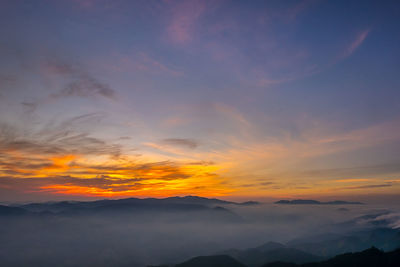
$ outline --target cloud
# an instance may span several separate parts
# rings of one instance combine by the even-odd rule
[[[112,64],[106,63],[105,66],[110,67],[111,65],[112,70],[120,72],[121,71],[130,71],[134,70],[136,72],[138,71],[147,73],[156,74],[166,74],[177,77],[177,76],[181,76],[185,73],[181,70],[177,70],[174,66],[168,66],[155,57],[143,52],[131,54],[126,55],[122,55],[117,53],[113,58],[117,58],[117,64]]]
[[[92,97],[99,96],[110,99],[115,99],[116,95],[115,90],[111,88],[108,84],[101,82],[85,71],[76,66],[63,62],[49,61],[42,65],[42,69],[46,74],[64,76],[69,80],[63,89],[56,93],[51,94],[51,97],[55,98],[75,96],[80,97]]]
[[[21,102],[21,104],[23,107],[27,112],[27,113],[31,113],[35,111],[37,108],[39,104],[39,102],[32,102],[25,101]]]
[[[218,176],[208,171],[209,165],[189,164],[182,164],[170,161],[139,163],[129,160],[113,164],[106,162],[102,164],[91,164],[79,163],[79,158],[66,157],[52,158],[52,163],[34,166],[26,172],[28,165],[15,164],[21,171],[17,173],[7,173],[0,170],[0,188],[7,188],[14,191],[30,193],[34,192],[38,193],[63,194],[85,196],[109,197],[141,195],[148,196],[164,196],[193,193],[200,194],[223,194],[228,190],[221,182]],[[1,170],[8,166],[0,163]],[[204,185],[199,189],[198,184]]]
[[[342,189],[363,189],[378,188],[387,187],[391,187],[392,185],[391,183],[388,183],[384,184],[375,184],[369,185],[357,186],[345,187]]]
[[[59,155],[68,154],[91,155],[106,155],[119,156],[121,153],[121,146],[117,144],[111,144],[98,138],[92,136],[87,132],[82,131],[85,126],[89,128],[101,119],[103,115],[96,113],[92,113],[73,117],[57,123],[49,123],[35,131],[31,131],[18,129],[8,124],[0,124],[0,153],[4,153],[17,152],[26,155],[32,154],[37,155]]]
[[[285,15],[285,19],[289,22],[295,21],[298,16],[303,13],[313,5],[317,3],[319,1],[313,0],[301,0],[290,8],[287,11]]]
[[[100,82],[93,78],[85,75],[80,77],[76,80],[67,84],[67,86],[59,92],[51,95],[53,98],[74,96],[81,97],[87,97],[100,96],[111,99],[115,99],[115,91],[108,85]]]
[[[172,17],[167,28],[167,34],[170,41],[174,43],[180,44],[184,44],[190,42],[193,38],[194,33],[196,29],[196,23],[205,12],[207,7],[207,1],[193,0],[188,1],[183,1],[175,2],[171,3],[172,7]]]
[[[13,75],[8,75],[0,74],[0,85],[2,85],[6,83],[8,83],[15,82],[17,79],[17,77]]]
[[[53,102],[53,101],[71,97],[90,98],[96,98],[100,97],[104,99],[113,100],[117,100],[117,93],[111,86],[106,83],[101,81],[77,65],[67,63],[60,60],[50,60],[42,63],[39,67],[40,73],[45,83],[49,87],[53,90],[53,88],[62,87],[58,91],[53,92],[46,96],[36,100],[23,101],[20,103],[27,112],[30,113],[34,112],[40,106]]]
[[[197,148],[199,144],[198,143],[197,141],[192,139],[176,138],[168,138],[162,140],[161,143],[168,145],[183,147],[193,149]]]
[[[352,42],[348,45],[344,51],[341,56],[342,59],[346,58],[352,55],[361,45],[365,40],[369,34],[370,33],[370,29],[365,29],[357,34]]]
[[[323,169],[308,170],[296,174],[301,176],[314,177],[326,178],[333,177],[355,177],[360,176],[362,177],[368,175],[384,175],[396,173],[400,173],[400,167],[399,163],[390,163],[392,164],[370,165],[366,165],[354,167],[335,168]],[[342,178],[334,180],[334,182],[345,183],[360,182],[364,182],[372,180],[368,178]]]
[[[224,195],[230,190],[227,185],[222,184],[223,178],[215,173],[217,167],[214,163],[200,160],[196,161],[183,162],[164,160],[158,160],[127,153],[120,145],[93,136],[89,133],[94,129],[93,124],[97,124],[102,118],[102,114],[92,113],[73,117],[60,121],[54,121],[33,129],[26,129],[14,127],[8,124],[0,124],[0,187],[23,193],[31,193],[44,195],[62,194],[67,195],[95,197],[152,196],[167,196],[192,193],[197,195],[210,196]],[[178,138],[171,138],[163,140],[165,144],[193,149],[199,145],[194,140]],[[202,184],[201,189],[197,184]]]

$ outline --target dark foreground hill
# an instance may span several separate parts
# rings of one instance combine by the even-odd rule
[[[363,251],[373,246],[386,251],[391,251],[400,248],[400,230],[386,227],[384,228],[376,228],[348,233],[344,235],[337,234],[317,236],[310,236],[303,238],[297,239],[287,243],[288,247],[296,248],[309,253],[327,258],[336,255],[349,252]]]
[[[284,261],[296,263],[304,263],[317,261],[322,260],[322,257],[317,256],[294,248],[287,247],[282,244],[274,242],[270,242],[261,246],[253,248],[243,250],[233,249],[222,252],[228,255],[245,264],[250,267],[258,267],[266,263],[278,261]]]
[[[263,267],[400,267],[400,249],[390,252],[384,252],[374,247],[371,248],[361,252],[351,253],[345,253],[324,261],[300,264],[280,261],[259,265]],[[182,263],[175,265],[170,265],[174,267],[244,267],[248,266],[233,258],[227,255],[215,255],[213,256],[202,256],[196,257]]]
[[[12,207],[1,205],[0,206],[0,216],[17,215],[22,215],[26,213],[26,211],[24,209],[16,207]]]
[[[280,262],[276,262],[263,265],[263,267],[339,267],[337,266],[344,267],[396,267],[400,266],[400,249],[390,252],[384,252],[376,248],[372,247],[372,248],[365,250],[361,252],[353,253],[346,253],[332,258],[328,260],[314,263],[299,264]]]
[[[201,256],[193,258],[187,261],[180,264],[175,265],[175,267],[246,267],[245,265],[236,260],[229,256],[225,255],[216,255],[212,256]]]

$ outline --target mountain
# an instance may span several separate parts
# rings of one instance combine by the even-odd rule
[[[178,197],[171,197],[162,199],[163,201],[180,202],[197,204],[214,205],[214,204],[221,205],[246,205],[244,206],[253,205],[257,205],[261,203],[254,201],[241,202],[236,202],[226,201],[214,198],[207,198],[195,196],[192,196],[188,195],[190,196]]]
[[[153,210],[161,209],[165,211],[170,210],[204,210],[208,208],[213,208],[217,205],[255,205],[259,202],[246,202],[242,203],[232,202],[212,198],[212,199],[194,196],[186,196],[184,197],[172,197],[160,199],[152,198],[138,199],[140,198],[130,198],[114,200],[104,199],[106,200],[90,201],[67,201],[38,203],[33,203],[19,206],[19,207],[30,211],[37,212],[47,211],[56,213],[74,211],[80,210],[89,211],[114,210],[119,210],[130,209],[139,210],[144,209],[148,211]]]
[[[297,199],[295,200],[280,200],[273,203],[278,204],[286,204],[295,205],[299,204],[304,205],[304,204],[321,205],[351,205],[349,204],[355,205],[359,205],[364,203],[358,202],[353,202],[337,200],[335,201],[322,202],[315,200],[311,200]]]
[[[390,252],[384,252],[374,247],[370,248],[361,252],[353,253],[347,253],[340,255],[334,257],[328,260],[319,262],[302,264],[301,265],[292,263],[279,262],[269,263],[262,266],[264,267],[338,267],[336,266],[345,267],[396,267],[400,266],[400,249]]]
[[[245,265],[231,257],[226,255],[216,255],[212,256],[202,256],[196,257],[182,263],[175,265],[175,267],[246,267]]]
[[[18,215],[22,215],[27,213],[24,209],[16,207],[12,207],[1,205],[0,206],[0,216]]]
[[[276,242],[269,241],[271,242],[268,242],[264,244],[257,247],[256,249],[263,251],[266,251],[276,249],[285,248],[286,246],[280,243]]]
[[[79,216],[102,215],[112,216],[116,215],[125,216],[129,216],[131,220],[144,222],[153,220],[173,222],[176,221],[186,222],[190,221],[231,222],[241,222],[244,220],[240,216],[228,209],[227,206],[236,205],[249,205],[247,202],[243,203],[230,202],[213,198],[212,199],[194,196],[188,196],[184,197],[172,197],[160,199],[152,198],[138,199],[140,198],[131,198],[112,200],[107,199],[94,201],[66,201],[38,203],[33,203],[11,207],[6,205],[4,209],[15,209],[15,211],[26,212],[33,215],[42,215],[49,216],[53,215],[74,216],[79,215]]]
[[[309,253],[301,251],[302,250],[287,247],[282,244],[275,242],[269,242],[265,244],[258,247],[244,250],[231,249],[231,250],[224,251],[221,253],[229,255],[250,267],[257,267],[263,264],[276,261],[283,261],[283,260],[297,263],[301,263],[317,261],[322,259],[321,257],[313,255]]]
[[[388,251],[400,248],[400,231],[397,229],[386,228],[375,228],[361,231],[353,232],[343,235],[334,234],[321,236],[310,236],[288,242],[288,246],[316,255],[327,257],[347,252],[352,252],[364,250],[372,246]]]

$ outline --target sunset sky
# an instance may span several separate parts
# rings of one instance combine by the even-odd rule
[[[356,198],[360,196],[376,197],[400,196],[400,1],[176,1],[70,0],[60,1],[0,0],[0,201],[12,201],[138,197],[159,197],[190,195],[231,199],[298,198]]]

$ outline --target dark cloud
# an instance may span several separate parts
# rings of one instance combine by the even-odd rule
[[[168,161],[140,164],[131,163],[123,167],[116,165],[111,166],[91,165],[84,165],[73,163],[69,166],[74,168],[71,172],[74,176],[69,175],[52,177],[32,176],[35,174],[27,172],[28,169],[34,170],[53,165],[50,161],[42,160],[42,164],[35,164],[31,162],[25,163],[13,162],[15,163],[0,161],[0,168],[2,169],[3,177],[0,177],[0,187],[5,188],[12,188],[15,190],[25,191],[40,190],[40,188],[48,186],[60,185],[86,187],[103,189],[114,192],[120,192],[126,190],[131,190],[142,186],[145,181],[155,177],[147,175],[154,172],[158,173],[156,179],[160,182],[156,183],[152,182],[150,186],[163,186],[165,182],[173,180],[190,178],[190,175],[184,173],[179,165],[173,162]],[[124,174],[124,178],[115,177],[111,175],[116,174]],[[83,175],[91,178],[77,178]],[[19,169],[19,172],[13,169]],[[5,176],[10,175],[11,177]],[[40,162],[40,160],[35,161]]]
[[[115,90],[108,84],[101,81],[77,65],[67,63],[60,61],[56,61],[52,60],[40,65],[41,71],[47,75],[44,75],[50,77],[54,76],[61,77],[65,80],[61,85],[61,89],[41,99],[33,101],[24,101],[20,103],[28,112],[32,112],[42,105],[55,100],[68,97],[92,98],[101,97],[112,100],[116,100],[117,94]],[[1,82],[1,75],[0,77],[0,84]]]
[[[100,96],[111,99],[115,99],[117,93],[109,85],[100,81],[81,68],[77,66],[63,62],[59,61],[50,61],[45,63],[43,67],[46,72],[50,74],[56,75],[60,75],[65,77],[69,80],[63,89],[60,91],[51,95],[54,98],[75,96],[80,97],[91,97]]]
[[[94,113],[77,116],[60,122],[51,122],[45,125],[40,129],[36,131],[30,131],[22,129],[17,129],[8,124],[0,124],[0,154],[10,151],[17,151],[35,155],[61,155],[69,154],[92,155],[111,155],[117,157],[121,154],[121,146],[117,144],[112,144],[108,142],[92,136],[84,128],[91,128],[102,119],[102,114]]]
[[[17,77],[13,75],[8,75],[0,74],[0,85],[11,82],[15,82],[17,79]]]
[[[162,143],[167,145],[183,147],[193,149],[197,148],[199,144],[196,140],[191,139],[177,138],[168,138],[162,140]]]
[[[49,193],[59,192],[67,188],[81,187],[79,190],[91,190],[111,193],[138,189],[146,186],[162,188],[168,185],[171,181],[190,178],[192,174],[185,170],[180,163],[169,161],[150,162],[144,163],[122,157],[123,152],[121,146],[93,136],[89,133],[94,131],[95,125],[102,120],[103,115],[98,113],[93,113],[72,117],[62,121],[54,119],[43,125],[34,129],[30,128],[18,128],[8,124],[0,124],[0,173],[1,177],[0,188],[9,188],[15,191],[24,192],[40,192],[44,190]],[[84,160],[92,156],[109,156],[110,160],[104,160],[102,164]],[[209,162],[196,162],[206,166]],[[151,185],[145,183],[151,180]],[[205,173],[204,175],[215,175]]]
[[[216,163],[212,161],[207,161],[203,160],[201,161],[197,161],[188,163],[188,165],[192,165],[207,166],[213,165]]]
[[[39,103],[37,102],[32,102],[24,101],[22,102],[21,103],[21,104],[25,109],[28,113],[31,113],[35,111],[38,106]]]
[[[108,85],[104,83],[100,82],[92,77],[85,75],[80,77],[74,81],[67,84],[65,88],[63,88],[60,92],[50,95],[55,98],[75,96],[80,97],[91,97],[100,96],[111,99],[115,99],[116,94],[114,90]]]
[[[5,96],[4,94],[6,91],[7,85],[13,83],[17,81],[17,77],[12,75],[6,75],[0,74],[0,96],[4,97]]]
[[[391,187],[392,185],[391,183],[388,183],[384,184],[374,184],[370,185],[356,186],[346,187],[343,189],[361,189],[378,188],[387,187]]]
[[[309,170],[298,173],[305,176],[314,177],[327,177],[332,176],[336,177],[345,176],[360,176],[376,174],[384,174],[395,173],[400,172],[400,164],[395,162],[392,163],[376,165],[358,166],[360,167],[341,168],[323,169],[315,170]]]
[[[265,186],[275,184],[274,182],[263,182],[261,183],[260,184],[260,185],[264,185]]]
[[[185,179],[191,176],[182,171],[181,166],[177,163],[169,161],[161,161],[163,162],[141,163],[127,162],[123,166],[118,164],[112,165],[106,165],[108,166],[93,164],[92,165],[86,164],[80,164],[73,162],[70,166],[79,171],[72,171],[76,175],[100,175],[98,174],[107,175],[111,175],[117,173],[121,174],[122,173],[127,176],[133,176],[138,179],[145,179],[149,178],[148,173],[154,172],[158,173],[157,179],[168,180]]]
[[[68,176],[62,176],[58,177],[48,177],[20,178],[0,177],[0,187],[4,187],[22,191],[38,191],[41,187],[57,185],[64,185],[86,187],[93,187],[103,189],[108,189],[111,191],[122,191],[126,190],[131,189],[138,186],[143,179],[133,178],[129,179],[129,178],[122,179],[118,178],[113,178],[105,176],[104,177],[84,178],[79,178]]]
[[[47,62],[43,64],[43,66],[48,73],[50,73],[60,75],[73,75],[81,72],[75,67],[71,64],[64,63],[60,61],[59,62],[51,61],[47,61]]]
[[[123,136],[118,138],[121,140],[128,140],[133,139],[131,137],[127,136]]]

